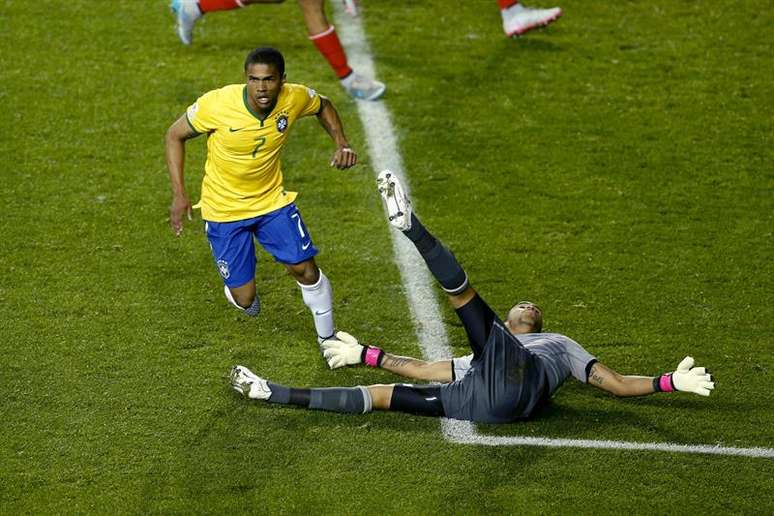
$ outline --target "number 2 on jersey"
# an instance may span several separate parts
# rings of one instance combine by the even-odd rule
[[[266,140],[266,137],[260,136],[256,138],[256,145],[252,153],[252,157],[255,158],[257,154],[261,147],[265,144]]]

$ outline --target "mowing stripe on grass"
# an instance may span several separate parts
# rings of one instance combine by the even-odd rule
[[[452,356],[432,280],[423,260],[412,244],[395,229],[390,228],[395,258],[405,287],[409,305],[423,354],[427,360],[447,359]],[[695,453],[774,458],[774,448],[739,448],[703,445],[593,440],[557,439],[534,437],[513,437],[491,436],[479,434],[471,422],[441,418],[442,430],[445,439],[455,443],[494,446],[531,446],[663,451],[677,453]],[[356,101],[358,112],[367,140],[369,154],[375,174],[384,169],[390,169],[402,180],[410,196],[410,188],[404,170],[389,112],[383,102]],[[333,1],[337,32],[347,52],[350,65],[361,74],[370,77],[376,77],[373,60],[360,18],[344,14],[342,4]]]

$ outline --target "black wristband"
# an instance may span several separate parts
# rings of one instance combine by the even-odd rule
[[[662,392],[659,384],[660,382],[660,376],[657,376],[653,378],[652,386],[653,385],[654,392]]]
[[[674,384],[673,373],[665,373],[665,374],[658,376],[654,378],[653,383],[654,392],[673,392],[678,390]],[[669,381],[669,385],[662,387],[662,383],[665,377],[667,377]]]

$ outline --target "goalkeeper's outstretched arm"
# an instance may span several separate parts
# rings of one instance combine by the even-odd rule
[[[379,367],[386,370],[409,379],[447,383],[452,381],[452,360],[426,361],[410,357],[401,356],[385,353]]]
[[[714,387],[714,379],[704,367],[693,367],[694,361],[693,357],[686,357],[680,363],[675,371],[654,377],[636,376],[625,376],[598,362],[593,365],[589,373],[588,384],[621,397],[641,396],[661,392],[668,392],[677,391],[690,392],[704,396],[709,396]]]
[[[350,365],[365,364],[371,367],[381,368],[410,379],[441,382],[452,382],[452,360],[428,361],[386,353],[378,347],[360,344],[355,337],[344,332],[338,331],[333,338],[324,340],[320,345],[323,351],[323,355],[329,366],[332,369]]]

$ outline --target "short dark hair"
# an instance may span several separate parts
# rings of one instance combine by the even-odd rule
[[[247,71],[249,67],[254,64],[265,64],[274,66],[281,76],[284,76],[285,72],[285,63],[284,58],[280,52],[276,49],[271,47],[260,47],[250,52],[245,59],[244,70]]]

